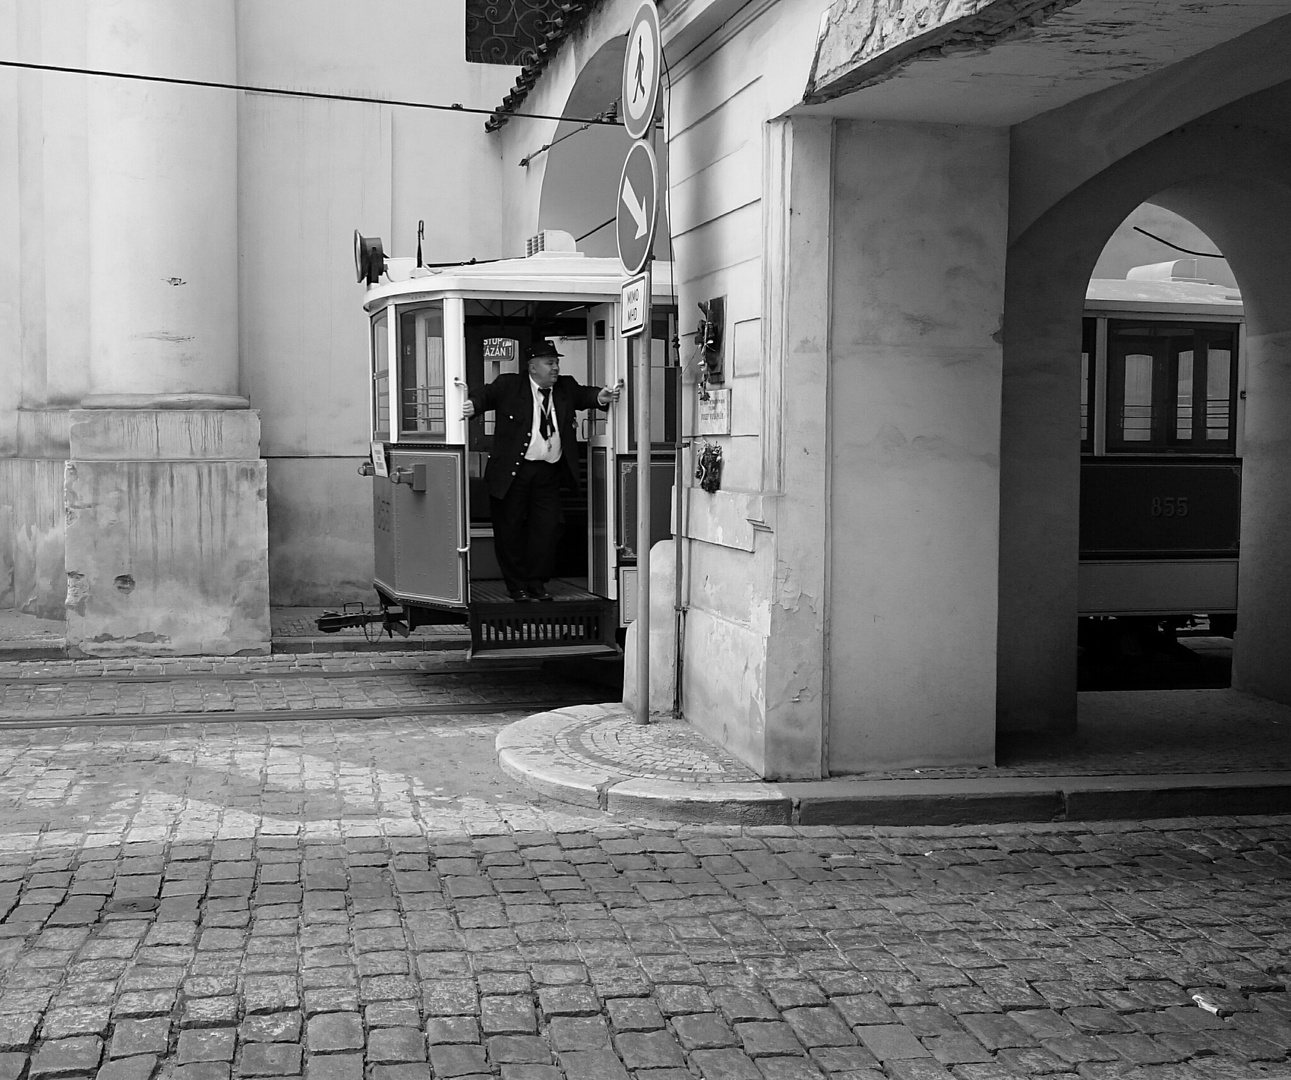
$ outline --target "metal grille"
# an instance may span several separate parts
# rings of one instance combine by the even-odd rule
[[[445,419],[446,415],[445,392],[442,386],[420,386],[404,390],[402,411],[403,421],[403,430],[421,432],[443,436],[446,431]]]
[[[565,601],[553,604],[524,605],[522,611],[514,604],[497,605],[473,603],[471,608],[472,653],[524,650],[561,651],[616,650],[614,632],[616,628],[613,601],[599,600],[585,603]]]
[[[538,48],[547,42],[547,35],[556,28],[553,18],[561,12],[558,0],[466,0],[466,58],[468,62],[525,66],[535,61],[539,55]]]

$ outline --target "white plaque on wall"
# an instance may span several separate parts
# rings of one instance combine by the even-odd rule
[[[697,435],[729,435],[731,428],[730,405],[731,393],[729,389],[711,389],[707,390],[707,401],[701,396],[698,401]]]

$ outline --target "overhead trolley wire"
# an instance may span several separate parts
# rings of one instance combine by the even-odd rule
[[[34,71],[94,76],[140,82],[229,90],[287,97],[384,105],[427,110],[491,116],[496,112],[496,108],[471,107],[459,103],[443,104],[309,90],[300,90],[209,80],[191,79],[98,69],[7,60],[0,60],[0,67]],[[515,112],[507,115],[519,118],[565,121],[588,125],[622,126],[617,119],[606,118],[604,114],[589,118],[570,117],[535,113]]]
[[[1188,255],[1209,258],[1225,258],[1221,253],[1208,253],[1192,250],[1181,246],[1138,226],[1132,226],[1134,230],[1173,249]]]

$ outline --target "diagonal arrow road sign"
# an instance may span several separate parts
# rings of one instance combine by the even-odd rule
[[[620,259],[627,274],[631,276],[639,273],[649,260],[653,249],[658,213],[658,174],[656,160],[652,149],[646,141],[637,141],[629,150],[619,182],[619,197],[616,208],[616,235]]]
[[[633,188],[630,176],[624,175],[621,197],[636,224],[635,240],[646,235],[649,228],[645,200],[638,198]]]

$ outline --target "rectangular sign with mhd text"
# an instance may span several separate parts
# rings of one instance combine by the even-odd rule
[[[621,287],[621,299],[620,334],[625,337],[639,333],[644,329],[647,303],[646,290],[648,276],[643,274],[627,280]]]

